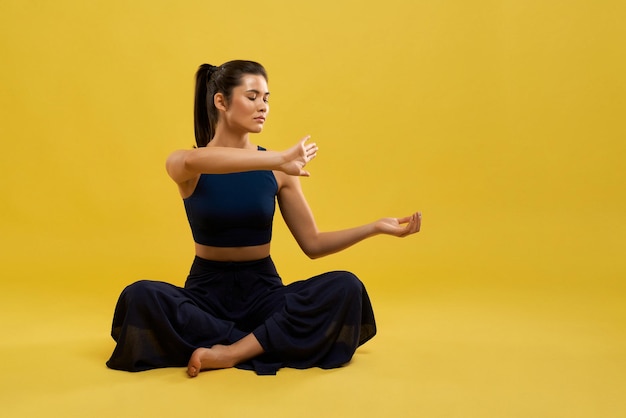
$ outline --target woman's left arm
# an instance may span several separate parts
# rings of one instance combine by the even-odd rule
[[[404,218],[382,218],[374,222],[352,228],[329,232],[320,232],[317,227],[311,210],[305,198],[301,187],[299,178],[291,176],[284,176],[278,197],[279,206],[283,217],[292,234],[305,254],[311,258],[317,258],[338,252],[374,235],[383,234],[399,237],[404,237],[420,231],[421,224],[421,213],[417,212]]]

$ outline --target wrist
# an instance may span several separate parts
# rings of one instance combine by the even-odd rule
[[[379,226],[377,221],[376,221],[374,222],[373,222],[368,225],[369,227],[367,232],[367,236],[370,237],[380,234],[382,231]]]
[[[284,151],[271,151],[272,156],[270,165],[272,170],[281,170],[281,168],[285,163],[287,160],[286,156]]]

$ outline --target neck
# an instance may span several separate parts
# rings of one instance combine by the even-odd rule
[[[229,130],[219,128],[222,127],[218,124],[215,134],[209,145],[214,146],[222,147],[243,148],[252,148],[253,146],[250,141],[248,133],[239,133],[233,132]]]

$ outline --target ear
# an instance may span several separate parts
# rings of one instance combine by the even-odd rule
[[[227,104],[226,99],[223,94],[224,93],[216,93],[214,96],[214,103],[215,107],[219,110],[226,111],[227,109]]]

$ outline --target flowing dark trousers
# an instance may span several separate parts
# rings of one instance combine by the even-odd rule
[[[224,344],[232,344],[250,333],[254,333],[265,353],[236,367],[253,370],[260,374],[275,374],[280,367],[305,368],[313,367],[330,368],[338,367],[350,361],[357,347],[375,336],[376,328],[371,304],[363,283],[354,274],[343,271],[334,271],[287,285],[283,284],[270,257],[252,262],[214,262],[196,257],[184,288],[162,282],[140,281],[125,288],[117,303],[113,320],[112,336],[118,344],[107,364],[109,368],[130,371],[141,371],[155,368],[185,366],[195,348]]]

